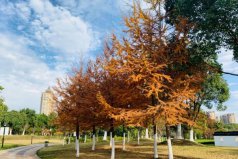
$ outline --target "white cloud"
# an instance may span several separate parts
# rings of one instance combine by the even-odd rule
[[[8,20],[11,24],[11,20],[16,21],[16,29],[20,31],[26,28],[28,30],[24,34],[30,38],[37,40],[37,45],[39,45],[55,52],[60,53],[63,55],[67,55],[69,54],[74,55],[87,54],[90,50],[94,50],[100,42],[98,38],[98,33],[92,30],[91,26],[79,16],[73,15],[68,10],[63,7],[58,6],[54,6],[49,0],[31,0],[27,1],[23,1],[15,2],[7,1],[2,4],[0,8],[1,17],[6,25]]]
[[[57,77],[61,77],[64,73],[63,69],[61,70],[53,70],[48,67],[43,61],[41,61],[34,56],[32,51],[28,47],[29,40],[18,36],[7,33],[0,33],[0,61],[1,65],[0,74],[0,85],[4,87],[3,95],[6,100],[7,105],[12,109],[18,109],[26,107],[29,107],[33,109],[39,110],[41,92],[45,89],[50,85],[54,85],[55,80]]]
[[[0,62],[1,66],[0,73],[0,85],[5,88],[2,95],[5,99],[8,106],[12,109],[20,109],[25,107],[29,107],[36,110],[39,110],[41,92],[45,90],[49,86],[55,85],[56,78],[63,77],[66,71],[70,69],[72,65],[71,62],[82,55],[86,58],[92,56],[87,54],[98,45],[99,41],[97,37],[97,33],[91,29],[90,25],[78,16],[74,16],[67,10],[61,7],[52,5],[49,0],[32,0],[28,1],[19,1],[14,3],[10,1],[6,1],[0,7],[1,19],[0,17],[1,26],[5,25],[8,31],[0,30]],[[51,55],[47,55],[47,51],[40,55],[37,48],[45,48],[55,53]],[[15,33],[11,32],[14,25],[16,25],[16,30],[21,32]],[[54,61],[54,68],[50,67],[52,60]],[[12,24],[9,27],[8,24]]]
[[[35,32],[36,39],[40,41],[42,45],[50,48],[60,53],[66,54],[70,53],[71,54],[87,53],[89,50],[93,49],[99,42],[97,39],[95,31],[94,33],[89,25],[78,16],[74,16],[67,10],[63,8],[58,6],[54,6],[47,0],[44,1],[40,0],[31,0],[29,5],[36,15],[36,18],[32,22],[32,28]]]

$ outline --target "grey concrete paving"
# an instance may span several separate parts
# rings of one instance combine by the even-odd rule
[[[36,154],[37,150],[41,149],[44,145],[42,144],[34,144],[32,145],[19,147],[5,150],[1,151],[0,152],[0,159],[39,159],[39,158]]]

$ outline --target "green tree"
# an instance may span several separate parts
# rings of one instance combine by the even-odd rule
[[[24,114],[14,110],[11,111],[6,113],[6,122],[10,128],[10,132],[11,130],[10,134],[20,134],[21,131],[22,133],[25,124],[26,122],[27,117],[26,114]]]
[[[169,16],[168,20],[171,24],[175,24],[179,17],[184,17],[188,19],[192,23],[196,26],[191,33],[191,39],[199,45],[203,44],[208,50],[215,50],[221,47],[221,46],[225,47],[234,51],[234,57],[237,62],[238,60],[238,17],[237,19],[238,11],[238,0],[165,0],[165,9]],[[209,51],[206,52],[209,53]]]
[[[4,121],[2,120],[4,120],[4,116],[5,116],[8,110],[8,108],[6,104],[5,105],[3,97],[0,96],[0,124],[1,122],[0,127],[1,125]],[[1,86],[0,87],[0,94],[1,92],[4,88]]]
[[[20,110],[20,113],[24,116],[26,116],[24,123],[25,123],[23,129],[22,135],[24,135],[27,129],[30,128],[34,128],[36,123],[36,114],[35,110],[29,109],[30,108],[27,108]]]
[[[47,128],[48,126],[48,117],[44,114],[37,114],[36,119],[36,124],[37,132],[38,132],[42,133],[43,129]]]
[[[208,108],[208,109],[212,109],[214,106],[219,111],[223,111],[227,108],[224,104],[224,102],[228,100],[230,96],[228,84],[227,83],[220,74],[216,73],[211,73],[207,78],[203,84],[202,87],[201,91],[198,92],[196,98],[193,100],[191,100],[190,109],[190,114],[194,121],[195,120],[196,120],[198,114],[199,114],[202,105]]]
[[[3,96],[2,98],[0,95],[0,116],[3,112],[7,112],[8,111],[8,107],[7,106],[4,102]],[[1,92],[4,88],[1,86],[0,87],[0,94]]]

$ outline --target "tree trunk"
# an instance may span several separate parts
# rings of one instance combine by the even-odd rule
[[[84,143],[88,142],[87,141],[87,134],[85,132],[84,139]]]
[[[76,157],[79,157],[80,148],[79,141],[79,126],[77,123],[76,130]]]
[[[124,131],[123,134],[123,148],[124,152],[126,149],[125,145],[126,141],[125,135],[126,135]]]
[[[65,144],[65,135],[63,138],[63,147]]]
[[[93,139],[92,144],[92,150],[94,151],[95,150],[96,140],[96,130],[94,125],[93,128],[93,137],[92,141]]]
[[[157,141],[157,129],[155,123],[153,128],[154,138],[154,159],[158,159],[158,154]]]
[[[146,128],[145,135],[145,139],[149,139],[149,133],[148,128]]]
[[[194,141],[194,136],[193,138],[194,134],[193,127],[191,127],[190,132],[190,141],[194,142],[192,141]]]
[[[115,159],[115,140],[114,139],[115,135],[114,130],[113,120],[112,118],[111,128],[112,138],[111,142],[112,146],[111,149],[112,147],[111,152],[111,159]]]
[[[127,131],[127,140],[128,144],[130,140],[130,133],[131,132]]]
[[[10,135],[12,135],[12,128],[10,128],[9,136]]]
[[[154,117],[153,116],[153,121],[154,127],[153,127],[154,141],[154,159],[158,159],[158,155],[157,140],[157,128]],[[151,98],[152,106],[156,106],[157,102],[157,101],[154,94],[152,94]]]
[[[169,159],[173,159],[173,154],[171,141],[170,132],[170,127],[168,126],[166,126],[166,134],[167,138],[168,150],[168,157]]]
[[[126,133],[125,135],[125,129],[123,124],[123,139],[122,148],[124,152],[126,150],[125,145],[126,140],[125,137]]]
[[[104,131],[103,141],[107,141],[107,131]]]
[[[182,129],[181,124],[178,124],[177,127],[177,131],[176,138],[178,139],[182,139]]]
[[[112,133],[110,129],[110,148],[112,145]]]
[[[71,142],[71,137],[69,133],[68,138],[68,144],[72,143]]]
[[[25,125],[23,129],[22,135],[25,135],[26,127]]]
[[[139,146],[140,142],[140,131],[138,127],[137,139],[137,143]]]

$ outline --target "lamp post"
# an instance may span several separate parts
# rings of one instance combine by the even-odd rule
[[[6,125],[5,120],[5,116],[4,114],[3,125],[4,123],[3,127],[4,125],[3,135],[2,142],[2,146],[1,146],[3,149],[4,143],[5,131]]]

